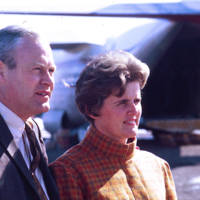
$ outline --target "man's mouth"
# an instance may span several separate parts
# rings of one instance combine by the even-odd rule
[[[41,92],[36,92],[36,94],[44,97],[48,96],[49,98],[51,95],[51,93],[47,91],[39,91]]]

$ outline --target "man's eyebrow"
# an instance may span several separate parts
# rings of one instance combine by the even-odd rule
[[[45,64],[40,62],[36,62],[33,64],[45,67]]]
[[[36,65],[40,66],[45,67],[47,65],[45,64],[41,62],[35,62],[35,66]],[[54,64],[50,64],[51,63],[47,64],[48,67],[49,66],[55,68],[56,68],[56,65]]]

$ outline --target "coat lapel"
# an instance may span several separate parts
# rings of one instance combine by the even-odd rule
[[[0,114],[0,131],[1,129],[0,138],[0,146],[2,146],[2,150],[0,156],[0,164],[2,167],[0,171],[0,177],[1,177],[5,169],[9,163],[9,162],[13,162],[13,163],[25,179],[27,179],[27,181],[30,185],[35,191],[37,194],[37,191],[35,186],[31,175],[29,171],[28,170],[27,166],[20,151],[17,147],[15,143],[12,135],[10,131]]]
[[[40,153],[41,157],[40,155],[40,160],[39,167],[43,175],[43,178],[46,186],[47,192],[49,196],[50,199],[55,200],[60,200],[59,195],[55,181],[52,176],[47,164],[47,159],[43,156],[46,155],[46,151],[45,153],[43,152],[44,148],[41,148],[41,145],[44,145],[42,142],[40,146],[37,140],[36,143],[36,145],[38,145]]]
[[[0,116],[0,167],[0,179],[9,162],[12,162],[23,177],[22,178],[26,179],[29,184],[33,189],[38,196],[37,188],[36,190],[35,184],[29,171],[22,155],[20,151],[17,147],[14,141],[13,137],[1,115]],[[59,196],[57,188],[54,180],[48,168],[44,154],[39,147],[41,156],[40,165],[40,169],[43,175],[43,176],[49,196],[51,200],[59,200]],[[40,146],[38,142],[37,145],[39,145]],[[38,198],[39,200],[39,195]]]

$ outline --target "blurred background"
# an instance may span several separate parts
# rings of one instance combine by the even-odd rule
[[[159,1],[141,0],[137,1],[131,0],[86,0],[82,1],[78,0],[69,1],[65,0],[21,1],[8,0],[1,3],[0,14],[0,28],[13,24],[21,25],[33,28],[48,39],[53,50],[53,54],[57,68],[55,75],[55,88],[51,100],[51,111],[40,115],[36,119],[40,125],[44,136],[50,162],[54,160],[67,149],[81,141],[88,126],[87,122],[77,109],[74,99],[74,85],[83,67],[92,57],[103,52],[116,49],[122,49],[130,52],[149,65],[151,74],[143,93],[143,112],[138,137],[138,144],[140,148],[153,152],[167,160],[172,168],[179,197],[182,200],[198,199],[196,195],[200,188],[200,175],[199,171],[200,163],[200,0],[177,0]]]

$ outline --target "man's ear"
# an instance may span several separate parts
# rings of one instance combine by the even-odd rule
[[[6,65],[0,60],[0,79],[4,78],[5,76]]]

